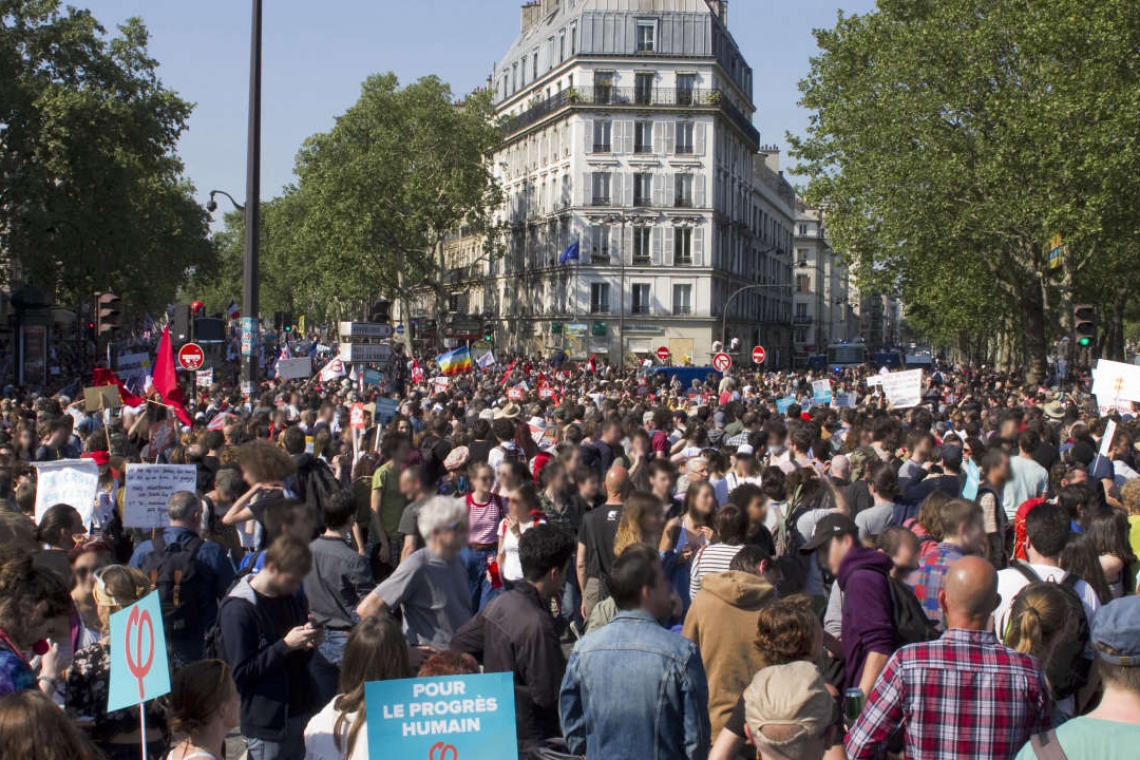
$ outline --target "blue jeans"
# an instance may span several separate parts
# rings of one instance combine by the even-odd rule
[[[469,589],[471,596],[471,606],[473,613],[482,610],[495,597],[502,593],[502,589],[493,589],[487,577],[487,564],[490,558],[495,558],[497,551],[493,550],[479,551],[466,546],[462,551],[460,555],[467,570]]]
[[[309,662],[309,670],[315,682],[319,697],[318,704],[325,705],[339,693],[339,683],[340,669],[343,658],[344,649],[349,633],[345,631],[326,630],[322,642]]]
[[[287,729],[287,738],[282,741],[273,741],[251,738],[247,738],[247,760],[305,760],[304,731],[310,716],[300,716],[289,719]]]
[[[581,609],[582,597],[577,578],[573,565],[574,559],[572,558],[565,585],[562,592],[561,601],[562,605],[561,618],[563,626],[572,623],[577,623],[579,631],[584,631],[585,623],[581,615]]]

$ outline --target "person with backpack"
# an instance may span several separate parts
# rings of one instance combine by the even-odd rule
[[[846,738],[847,757],[853,760],[868,760],[884,756],[892,737],[901,734],[906,757],[928,760],[1010,760],[1032,735],[1051,728],[1049,690],[1037,659],[1003,646],[990,628],[991,613],[998,602],[996,572],[982,557],[966,557],[951,565],[939,597],[948,630],[939,640],[905,647],[890,656]]]
[[[941,612],[938,600],[938,594],[950,565],[967,555],[985,555],[987,538],[984,527],[982,509],[975,503],[960,499],[954,499],[943,505],[939,511],[943,540],[938,543],[935,551],[920,558],[919,567],[907,578],[907,583],[914,591],[917,598],[922,604],[927,617],[935,623],[939,623]]]
[[[176,657],[184,664],[202,659],[205,636],[217,619],[219,600],[225,596],[234,578],[234,569],[221,545],[204,539],[198,533],[202,518],[203,501],[196,493],[181,490],[171,496],[167,505],[168,526],[157,533],[154,538],[139,545],[130,559],[129,565],[142,571],[159,592],[166,637]]]
[[[1087,619],[1090,624],[1101,604],[1094,590],[1084,581],[1071,576],[1060,565],[1060,558],[1071,534],[1070,518],[1065,509],[1059,505],[1046,503],[1035,508],[1025,517],[1027,564],[1017,560],[1008,568],[998,572],[998,591],[1002,600],[994,612],[995,629],[1002,632],[1007,630],[1010,609],[1015,598],[1024,587],[1035,581],[1044,581],[1063,584],[1072,589],[1080,600]]]
[[[324,504],[341,491],[341,486],[327,464],[321,459],[312,455],[306,451],[306,437],[304,432],[299,426],[292,426],[286,429],[282,437],[285,450],[293,460],[297,471],[286,484],[288,490],[307,505],[318,530],[324,530]]]

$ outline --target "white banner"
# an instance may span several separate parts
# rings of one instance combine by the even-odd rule
[[[99,466],[91,459],[80,459],[38,463],[34,465],[37,471],[35,514],[37,523],[42,519],[43,515],[50,507],[61,503],[70,505],[78,511],[85,525],[90,525],[94,508],[94,502],[98,484]]]
[[[196,387],[200,388],[207,389],[212,385],[214,378],[214,372],[213,367],[205,370],[200,370],[196,372]]]
[[[116,374],[120,379],[125,381],[150,374],[152,366],[152,362],[149,353],[140,352],[136,353],[123,353],[119,354]]]
[[[1093,381],[1092,392],[1097,398],[1099,406],[1113,408],[1121,402],[1140,401],[1140,366],[1100,359],[1093,371]]]
[[[197,491],[197,468],[193,465],[152,465],[131,463],[128,467],[126,475],[123,522],[125,527],[147,529],[166,527],[169,523],[167,515],[167,504],[173,494],[180,491]]]
[[[276,368],[277,376],[282,380],[307,379],[312,375],[312,361],[308,357],[296,359],[280,359],[277,363]]]
[[[888,402],[896,409],[902,409],[920,405],[922,401],[922,369],[899,372],[894,372],[881,376],[883,390]]]

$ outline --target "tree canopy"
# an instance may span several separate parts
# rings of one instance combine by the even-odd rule
[[[212,267],[213,247],[207,237],[207,215],[195,201],[174,149],[193,107],[159,82],[156,62],[147,54],[148,32],[140,20],[131,18],[110,37],[87,10],[62,9],[59,0],[0,0],[0,257],[12,282],[0,283],[11,288],[29,280],[52,293],[63,303],[86,303],[94,290],[115,287],[128,309],[157,311],[169,303],[192,267]]]
[[[994,0],[983,5],[967,0],[882,0],[876,13],[839,17],[836,28],[815,33],[821,51],[801,87],[803,104],[813,112],[806,137],[790,138],[802,172],[809,174],[808,200],[825,206],[835,247],[852,258],[862,282],[897,290],[909,307],[923,315],[927,333],[943,336],[989,324],[991,332],[1006,314],[1015,315],[1031,376],[1042,377],[1049,338],[1065,334],[1068,305],[1087,297],[1109,314],[1123,302],[1123,279],[1135,266],[1137,233],[1140,106],[1140,22],[1133,0],[1105,0],[1091,4],[1068,0]],[[1050,240],[1062,236],[1066,254],[1056,269],[1049,266]],[[1121,297],[1102,288],[1112,282]]]

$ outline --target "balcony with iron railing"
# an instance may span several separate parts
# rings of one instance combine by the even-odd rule
[[[752,141],[759,145],[760,133],[747,117],[733,104],[724,91],[715,89],[642,88],[634,87],[625,88],[602,85],[595,85],[582,88],[571,88],[556,94],[547,99],[536,101],[532,107],[507,121],[504,127],[505,134],[512,135],[569,106],[658,107],[684,109],[699,108],[718,109]]]

